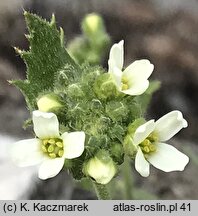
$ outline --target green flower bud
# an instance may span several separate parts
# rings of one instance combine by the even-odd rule
[[[102,99],[106,99],[111,97],[115,97],[120,93],[117,90],[117,89],[113,80],[112,79],[111,75],[109,73],[105,73],[101,75],[96,79],[96,80],[94,84],[94,91],[98,98]]]
[[[86,16],[81,23],[83,34],[78,37],[77,37],[69,43],[67,49],[70,55],[80,64],[87,62],[92,65],[99,65],[103,59],[105,55],[107,50],[109,50],[110,42],[110,38],[105,29],[104,22],[103,24],[103,19],[98,15],[94,13],[93,13]]]
[[[85,175],[89,176],[94,179],[97,183],[102,184],[106,184],[110,182],[111,180],[115,175],[117,171],[117,168],[111,157],[110,157],[108,152],[104,150],[99,150],[96,155],[87,162],[84,166],[83,171]]]
[[[60,98],[59,97],[59,96],[53,93],[49,93],[51,94],[47,94],[40,97],[37,101],[38,110],[45,112],[49,112],[51,111],[58,110],[63,107],[63,105]]]
[[[118,143],[112,143],[110,150],[112,158],[115,159],[113,160],[119,164],[122,164],[124,160],[124,154],[123,145]]]
[[[124,151],[129,157],[134,158],[137,151],[137,148],[133,143],[132,139],[130,135],[127,135],[124,140],[123,145]]]
[[[68,95],[72,98],[80,98],[84,97],[84,94],[79,84],[72,84],[68,86],[68,90],[67,91]]]
[[[102,110],[103,108],[103,106],[100,100],[96,99],[93,99],[91,102],[91,110],[95,111],[96,110]]]
[[[110,101],[106,106],[106,112],[109,117],[114,121],[122,121],[122,122],[128,119],[128,116],[129,110],[127,106],[124,102],[114,101]]]
[[[92,37],[94,35],[98,34],[99,32],[103,32],[105,31],[104,24],[102,19],[99,15],[95,13],[90,13],[92,14],[88,14],[83,20],[82,25],[82,29],[85,35],[89,36],[87,37]]]
[[[135,132],[138,127],[146,122],[144,118],[139,118],[137,119],[136,119],[131,123],[128,125],[128,134],[131,136],[133,136]]]

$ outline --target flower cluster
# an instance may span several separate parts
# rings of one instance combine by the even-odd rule
[[[149,83],[148,79],[153,72],[154,66],[146,59],[135,61],[123,70],[124,54],[123,46],[124,42],[123,40],[111,47],[108,63],[108,73],[103,73],[99,68],[89,73],[86,68],[85,72],[81,74],[81,79],[70,84],[67,83],[66,90],[59,94],[51,93],[39,96],[36,100],[38,110],[33,111],[32,117],[34,133],[36,137],[32,139],[21,140],[15,143],[11,153],[14,162],[20,166],[28,166],[40,164],[38,174],[39,178],[44,179],[50,178],[56,176],[67,164],[70,160],[71,171],[74,177],[78,172],[75,170],[80,167],[81,176],[76,178],[89,177],[100,184],[108,184],[118,171],[118,166],[123,163],[125,153],[133,158],[126,148],[123,148],[123,143],[126,137],[129,137],[127,144],[130,149],[132,147],[135,160],[135,169],[144,177],[149,176],[149,164],[166,172],[183,170],[189,160],[187,156],[180,152],[174,147],[164,143],[176,134],[183,128],[187,127],[187,123],[180,111],[172,111],[156,121],[151,120],[137,127],[134,133],[127,132],[130,124],[135,120],[134,111],[138,96],[144,93],[149,88]],[[66,73],[61,71],[60,75]]]

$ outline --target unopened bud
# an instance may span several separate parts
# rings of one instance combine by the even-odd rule
[[[67,92],[70,97],[79,98],[80,98],[84,97],[84,94],[80,86],[81,85],[76,84],[72,84],[68,86],[68,92]]]
[[[124,150],[125,154],[127,154],[129,157],[134,158],[137,151],[137,148],[133,143],[132,137],[129,135],[127,135],[124,140],[123,145]]]
[[[112,97],[114,97],[118,95],[118,92],[114,82],[111,77],[109,73],[105,73],[101,75],[96,79],[94,86],[94,91],[98,97],[98,98],[102,99],[106,99]]]
[[[109,183],[116,173],[117,171],[116,165],[115,164],[111,157],[110,158],[109,153],[104,150],[100,150],[97,154],[86,163],[83,169],[83,171],[85,174],[85,175],[89,176],[94,179],[97,183],[101,184],[105,184]]]
[[[88,14],[84,19],[82,23],[82,27],[83,31],[86,35],[90,37],[91,36],[99,33],[100,32],[104,32],[104,26],[102,18],[98,14],[94,13],[90,13],[92,14]]]
[[[114,160],[115,161],[119,164],[122,164],[124,159],[124,154],[123,145],[118,143],[112,143],[111,148],[110,147],[111,154]]]
[[[48,94],[44,95],[37,100],[37,105],[39,110],[44,112],[48,112],[59,109],[64,106],[62,105],[64,104],[62,104],[60,99],[56,94],[52,93],[50,94]]]

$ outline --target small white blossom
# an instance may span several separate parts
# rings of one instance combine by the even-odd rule
[[[59,123],[57,117],[54,113],[50,113],[42,112],[37,110],[33,112],[33,123],[34,131],[37,137],[38,138],[22,140],[15,143],[13,147],[11,152],[11,156],[13,160],[17,165],[22,167],[40,164],[39,170],[38,174],[40,179],[47,179],[56,176],[62,169],[64,164],[65,158],[72,159],[80,156],[84,152],[85,133],[81,131],[68,133],[66,132],[60,135],[59,130]]]
[[[148,79],[153,71],[154,67],[155,66],[149,62],[151,61],[144,59],[135,61],[131,64],[123,71],[122,72],[123,67],[124,57],[124,50],[123,46],[124,42],[123,40],[118,43],[113,45],[110,51],[110,53],[108,63],[109,68],[108,72],[111,74],[118,89],[120,91],[126,94],[131,95],[139,95],[145,92],[149,85],[149,83]]]
[[[187,121],[183,117],[181,111],[173,111],[165,115],[155,122],[153,119],[140,126],[136,130],[134,134],[133,140],[133,144],[137,147],[137,153],[135,159],[135,167],[138,172],[144,177],[148,177],[150,172],[149,163],[155,167],[161,170],[166,172],[177,171],[183,171],[185,167],[189,161],[189,158],[184,154],[179,151],[174,147],[163,142],[165,142],[171,138],[183,128],[187,127]]]

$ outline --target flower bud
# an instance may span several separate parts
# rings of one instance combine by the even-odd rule
[[[122,164],[124,160],[124,154],[123,145],[118,143],[112,143],[110,150],[111,154],[112,158],[113,156],[114,161],[118,163],[118,164]]]
[[[101,75],[100,75],[96,80],[94,84],[94,90],[95,94],[99,97],[98,98],[102,99],[106,99],[110,97],[117,96],[119,92],[118,92],[113,80],[112,79],[109,73],[105,73]]]
[[[117,122],[122,121],[122,122],[128,119],[129,118],[128,116],[129,110],[127,106],[128,105],[123,102],[125,101],[119,102],[121,101],[111,101],[107,103],[105,110],[107,114],[113,121]]]
[[[88,37],[92,37],[94,35],[98,34],[100,32],[104,32],[104,26],[102,18],[97,14],[95,13],[90,13],[92,14],[88,14],[84,19],[82,23],[82,27],[83,31]]]
[[[68,93],[69,97],[74,98],[80,98],[84,97],[84,94],[79,84],[72,84],[68,86],[67,95]]]
[[[91,102],[91,109],[94,110],[102,110],[103,108],[103,106],[100,100],[96,99],[93,99]]]
[[[114,176],[116,174],[117,170],[116,166],[112,159],[109,155],[109,153],[104,150],[99,150],[95,156],[88,161],[85,165],[83,169],[83,171],[85,174],[85,175],[89,176],[94,179],[97,183],[101,184],[105,184],[109,183]]]
[[[125,154],[127,154],[129,157],[134,158],[137,151],[137,148],[133,143],[132,139],[130,135],[127,135],[124,140],[123,145],[124,150]]]
[[[49,93],[51,94],[47,94],[40,97],[37,101],[38,110],[42,111],[43,112],[48,112],[52,111],[57,110],[63,107],[63,103],[62,105],[61,100],[58,95],[57,95],[53,93]]]

